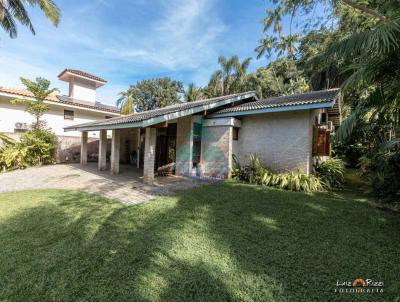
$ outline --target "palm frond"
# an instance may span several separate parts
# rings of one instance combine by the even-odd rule
[[[394,19],[388,19],[379,23],[372,29],[363,31],[363,32],[353,34],[339,42],[332,45],[323,55],[332,56],[336,55],[342,57],[349,57],[367,52],[371,57],[371,55],[375,56],[395,50],[399,47],[398,39],[397,38],[400,33],[400,18],[398,17]]]
[[[9,34],[10,38],[15,38],[17,35],[17,29],[16,24],[14,20],[13,16],[7,8],[3,5],[1,1],[0,2],[0,10],[2,13],[2,18],[0,21],[0,26]]]
[[[364,108],[361,107],[363,106],[358,106],[342,123],[341,125],[335,133],[334,138],[333,137],[334,142],[342,142],[346,140],[351,134],[353,130],[359,121],[360,117],[365,113]]]
[[[51,21],[54,26],[58,26],[60,20],[61,14],[60,10],[53,0],[25,0],[30,6],[38,5],[40,8],[45,14],[47,18]]]

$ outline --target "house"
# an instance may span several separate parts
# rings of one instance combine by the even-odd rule
[[[81,164],[87,164],[87,136],[92,131],[100,131],[98,168],[103,171],[106,167],[107,129],[112,131],[110,166],[111,175],[119,173],[119,163],[127,161],[129,157],[135,157],[137,167],[143,167],[144,182],[152,183],[157,169],[169,163],[175,162],[175,174],[182,175],[224,178],[229,177],[233,154],[243,162],[252,154],[257,153],[265,164],[275,170],[301,170],[305,173],[311,173],[315,156],[329,156],[329,136],[340,123],[340,98],[339,89],[326,90],[266,99],[258,99],[253,91],[191,102],[181,103],[149,111],[66,127],[64,131],[82,131]]]
[[[60,144],[57,154],[57,161],[60,162],[79,160],[80,146],[80,131],[74,131],[65,133],[64,128],[78,124],[111,118],[120,116],[118,108],[100,103],[96,99],[96,90],[107,83],[104,79],[79,70],[70,69],[66,69],[58,75],[59,79],[68,83],[68,95],[60,95],[54,94],[49,96],[45,101],[49,106],[50,110],[44,114],[43,118],[49,128],[58,136]],[[25,105],[21,104],[12,104],[10,101],[16,98],[34,99],[32,93],[25,89],[8,88],[0,86],[0,132],[16,137],[27,130],[34,120],[33,116],[25,111]],[[89,137],[90,147],[89,154],[98,154],[97,150],[98,132],[91,132]]]

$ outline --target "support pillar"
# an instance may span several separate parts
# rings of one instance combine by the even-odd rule
[[[87,150],[88,136],[88,132],[86,131],[82,131],[81,134],[81,147],[80,160],[80,164],[82,165],[86,165],[87,163]]]
[[[137,130],[137,167],[139,170],[140,166],[140,158],[141,142],[141,132],[139,127]]]
[[[143,172],[144,170],[143,178],[145,183],[149,184],[153,184],[154,180],[154,167],[155,163],[156,143],[156,128],[146,128],[145,140],[144,161],[144,167]]]
[[[104,171],[106,168],[106,163],[107,143],[107,130],[100,130],[99,141],[99,146],[98,165],[98,170],[100,171]]]
[[[112,135],[111,152],[111,156],[110,163],[111,161],[110,171],[112,175],[119,174],[119,167],[120,147],[120,130],[116,129],[115,129],[113,130],[112,131]]]

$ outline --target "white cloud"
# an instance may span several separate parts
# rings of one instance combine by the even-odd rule
[[[118,98],[117,94],[138,79],[148,78],[158,74],[193,75],[193,78],[183,78],[186,83],[194,80],[203,85],[211,73],[217,57],[223,47],[221,38],[228,28],[214,11],[218,0],[160,0],[159,4],[143,1],[138,4],[142,9],[145,5],[151,10],[157,9],[156,16],[147,22],[129,25],[121,20],[121,24],[116,20],[104,20],[93,13],[98,9],[110,9],[108,1],[98,0],[91,4],[87,3],[79,7],[68,7],[67,11],[63,12],[64,18],[57,29],[50,26],[43,16],[34,21],[38,33],[37,37],[22,31],[16,40],[7,40],[7,45],[0,45],[0,86],[20,86],[19,76],[30,77],[43,76],[49,79],[65,93],[66,86],[56,78],[58,74],[63,68],[77,68],[96,74],[107,79],[109,83],[99,90],[99,99],[112,103]]]

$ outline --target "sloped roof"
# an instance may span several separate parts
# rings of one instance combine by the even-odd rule
[[[335,101],[339,93],[340,89],[334,88],[336,89],[331,89],[304,93],[291,95],[258,100],[251,102],[241,104],[236,106],[223,109],[213,114],[217,116],[221,114],[226,115],[230,113],[253,111],[271,108],[285,107],[305,105],[331,103],[329,102]]]
[[[66,72],[73,74],[90,79],[101,82],[106,83],[107,83],[107,81],[99,77],[88,73],[80,70],[72,69],[64,69],[58,76],[59,78],[63,76],[63,74],[68,73]]]
[[[50,102],[66,104],[79,107],[115,113],[120,113],[120,111],[117,107],[113,106],[105,105],[98,102],[93,106],[88,104],[82,103],[77,102],[67,96],[52,94],[46,98],[46,101],[50,101]],[[13,88],[0,87],[0,93],[12,94],[13,95],[34,98],[33,94],[29,91],[25,89]]]
[[[179,117],[192,114],[203,111],[208,109],[215,108],[238,101],[251,98],[255,98],[255,92],[243,92],[245,93],[240,93],[207,99],[199,100],[191,102],[185,102],[172,105],[161,108],[141,112],[119,117],[87,123],[66,127],[65,130],[75,130],[84,129],[88,130],[92,129],[123,128],[123,125],[131,125],[134,123],[138,123],[158,118],[166,121],[170,118],[165,116],[177,113]],[[153,124],[157,122],[162,122],[157,120]],[[188,113],[183,113],[188,110]]]

